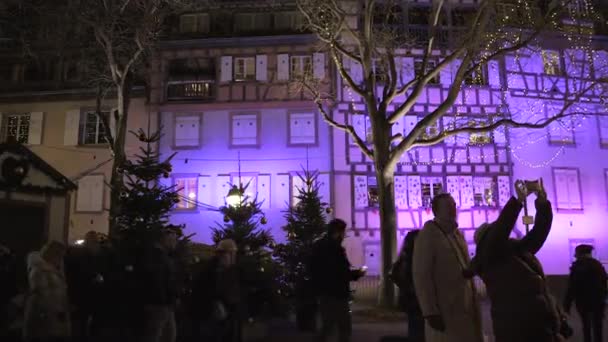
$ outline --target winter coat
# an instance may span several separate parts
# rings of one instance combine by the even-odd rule
[[[464,277],[463,272],[469,262],[468,247],[462,234],[456,226],[452,229],[441,227],[434,221],[428,221],[417,237],[414,251],[413,266],[413,277],[415,289],[422,311],[423,316],[441,315],[447,329],[443,332],[435,330],[427,324],[425,332],[427,342],[479,342],[483,340],[479,307],[476,296],[476,291],[473,281]]]
[[[108,282],[111,278],[111,266],[107,251],[103,250],[96,254],[91,253],[86,249],[81,247],[77,247],[70,250],[66,258],[66,277],[68,284],[68,293],[72,304],[79,310],[86,312],[95,312],[104,309],[108,309],[111,298],[108,288]]]
[[[179,292],[179,288],[174,260],[166,251],[159,247],[155,247],[147,250],[143,257],[140,270],[139,279],[141,286],[140,294],[143,305],[174,306],[177,300]]]
[[[347,299],[351,296],[350,286],[350,282],[358,278],[358,272],[351,269],[351,265],[347,257],[345,249],[342,247],[341,242],[327,236],[314,244],[310,264],[310,268],[313,287],[316,295],[322,297],[329,297],[341,299]]]
[[[239,269],[237,265],[227,268],[221,266],[217,257],[213,257],[195,278],[192,291],[192,312],[194,316],[200,319],[209,319],[213,317],[216,303],[220,301],[228,310],[233,311],[242,307],[241,303],[243,295],[241,287],[241,279]]]
[[[560,315],[554,298],[548,293],[541,264],[535,255],[542,247],[550,231],[552,220],[551,202],[537,199],[535,203],[537,211],[533,228],[522,240],[508,239],[522,208],[521,203],[512,197],[501,212],[497,220],[491,224],[482,240],[478,242],[476,255],[472,262],[473,273],[480,275],[486,286],[488,295],[491,301],[494,333],[497,342],[511,342],[515,341],[526,342],[546,342],[559,340],[558,334],[560,321]]]
[[[71,333],[71,329],[69,311],[69,302],[67,294],[67,287],[63,272],[43,259],[38,252],[34,252],[29,255],[27,260],[29,276],[29,294],[25,306],[23,335],[25,340],[41,338],[62,338],[69,337]]]
[[[604,312],[606,298],[608,294],[607,282],[608,278],[605,270],[602,264],[597,260],[591,257],[584,257],[576,260],[571,267],[568,290],[566,296],[564,306],[569,312],[572,302],[575,302],[579,311]]]

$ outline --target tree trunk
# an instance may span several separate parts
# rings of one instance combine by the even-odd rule
[[[395,289],[393,283],[390,278],[390,272],[396,253],[396,234],[397,228],[396,211],[394,195],[394,167],[387,167],[376,171],[379,200],[380,214],[382,265],[381,263],[381,279],[378,303],[382,306],[387,307],[394,305],[395,293]]]
[[[394,197],[394,176],[395,164],[390,160],[391,138],[391,127],[386,118],[385,110],[381,110],[372,116],[373,123],[372,127],[373,141],[374,163],[378,189],[378,196],[380,212],[381,246],[381,281],[378,301],[381,306],[388,307],[392,306],[395,301],[395,289],[390,277],[390,271],[396,252],[396,232],[397,228],[395,200]]]
[[[126,134],[126,128],[130,103],[130,84],[116,87],[117,93],[117,108],[118,114],[115,123],[114,143],[112,150],[114,159],[112,166],[110,185],[110,204],[109,227],[109,234],[114,237],[117,232],[117,224],[115,219],[121,212],[120,203],[120,199],[124,186],[124,178],[122,170],[122,166],[126,160],[125,146]],[[112,111],[111,115],[116,115]]]

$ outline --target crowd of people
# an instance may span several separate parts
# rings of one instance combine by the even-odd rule
[[[456,203],[449,194],[438,194],[432,201],[433,220],[426,222],[422,230],[411,231],[405,238],[400,254],[391,271],[391,277],[399,289],[399,305],[408,314],[409,342],[484,342],[479,297],[473,278],[480,277],[485,284],[490,302],[495,342],[560,342],[571,336],[572,331],[566,318],[574,302],[583,324],[585,342],[603,342],[602,326],[607,292],[607,276],[602,264],[592,257],[592,247],[587,245],[577,247],[566,296],[561,305],[549,292],[543,268],[536,256],[547,238],[552,225],[552,209],[541,182],[527,183],[518,181],[515,185],[516,193],[503,208],[496,221],[482,225],[475,231],[476,255],[471,261],[463,234],[458,228]],[[231,239],[217,243],[214,256],[194,273],[185,271],[175,257],[177,238],[174,233],[166,232],[136,260],[130,262],[118,261],[113,249],[101,243],[98,234],[90,231],[81,247],[69,247],[52,240],[40,250],[27,255],[27,289],[21,292],[18,286],[19,263],[7,248],[0,247],[1,341],[116,341],[175,342],[179,335],[181,341],[241,342],[246,314],[238,264],[238,246]],[[336,332],[340,342],[348,342],[351,336],[350,283],[365,275],[365,268],[353,269],[342,245],[347,229],[346,221],[335,219],[328,222],[326,235],[315,243],[307,270],[318,304],[321,325],[316,341],[325,342]],[[532,229],[521,239],[510,238],[518,217],[530,193],[535,195],[536,213]]]

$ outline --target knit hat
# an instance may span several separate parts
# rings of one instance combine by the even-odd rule
[[[234,240],[230,239],[224,239],[226,240],[221,240],[217,245],[216,250],[219,252],[230,252],[237,251],[238,249],[236,244]]]
[[[575,249],[575,253],[576,255],[580,255],[591,254],[594,249],[595,248],[591,245],[585,244],[580,244],[582,245],[578,245]]]
[[[490,224],[486,223],[485,223],[478,227],[474,234],[474,240],[476,244],[479,244],[483,239],[486,235],[490,227]]]

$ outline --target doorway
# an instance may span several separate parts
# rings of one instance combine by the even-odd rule
[[[0,201],[0,243],[10,249],[14,254],[16,258],[17,268],[17,284],[21,290],[27,283],[27,273],[26,258],[29,253],[40,249],[45,241],[46,209],[45,205],[40,205],[20,202],[16,201]]]

